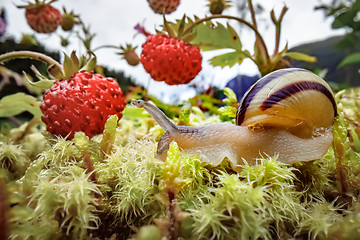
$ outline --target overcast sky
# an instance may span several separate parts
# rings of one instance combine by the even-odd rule
[[[151,32],[162,23],[162,16],[153,13],[146,0],[58,0],[52,5],[61,9],[63,5],[68,10],[73,10],[81,15],[82,20],[91,26],[91,30],[97,34],[93,42],[94,47],[107,44],[118,45],[129,42],[139,45],[138,51],[140,55],[141,45],[145,40],[145,36],[139,35],[135,36],[134,26],[138,23],[144,23],[147,30]],[[268,13],[273,8],[278,16],[285,3],[289,9],[285,16],[282,28],[281,47],[288,43],[289,48],[305,43],[326,39],[331,36],[342,34],[344,32],[331,30],[331,19],[325,19],[323,12],[314,10],[314,6],[318,4],[318,0],[267,0],[259,1]],[[129,66],[115,54],[112,49],[104,49],[97,52],[98,62],[111,68],[124,71],[126,75],[131,76],[138,83],[145,86],[149,86],[149,92],[168,102],[174,93],[182,92],[180,98],[185,99],[196,94],[186,86],[167,86],[162,83],[152,81],[141,65],[134,67]],[[240,65],[229,68],[212,67],[206,62],[214,53],[204,53],[203,69],[193,82],[206,86],[210,84],[220,87],[224,87],[227,81],[239,74],[248,74],[253,75],[257,74],[257,68],[249,61],[245,61]],[[0,6],[4,6],[7,12],[8,27],[7,34],[14,36],[19,39],[22,33],[34,33],[26,23],[23,9],[17,9],[14,4],[24,4],[23,0],[1,0]],[[185,12],[189,16],[196,15],[201,17],[209,14],[206,0],[181,0],[179,7],[175,12],[166,17],[170,21],[181,18]],[[269,14],[265,13],[261,16],[269,21],[258,24],[271,53],[274,45],[274,29],[270,22]],[[68,53],[75,49],[80,49],[80,45],[76,43],[67,48],[61,49],[57,36],[48,37],[48,35],[38,34],[38,39],[52,50],[59,49]],[[252,32],[246,31],[244,27],[240,35],[244,48],[252,52],[254,37]],[[223,14],[237,15],[236,8],[230,8]],[[231,26],[237,26],[236,22],[230,21]]]

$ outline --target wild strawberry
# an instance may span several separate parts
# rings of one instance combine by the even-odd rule
[[[180,2],[180,0],[148,0],[148,3],[155,13],[164,14],[162,13],[169,14],[176,10]]]
[[[209,0],[209,4],[208,4],[210,12],[210,13],[215,14],[220,14],[224,11],[223,10],[230,7],[230,1],[228,0]]]
[[[50,5],[51,1],[49,3],[45,3],[45,1],[36,1],[35,3],[31,3],[25,6],[17,6],[20,8],[26,8],[25,15],[28,23],[31,28],[35,31],[39,33],[49,33],[54,32],[57,28],[62,22],[62,15],[60,11]]]
[[[63,11],[64,13],[62,15],[62,22],[61,26],[64,31],[70,31],[72,30],[74,25],[81,23],[76,19],[79,19],[79,15],[76,15],[73,11],[69,12],[64,8],[63,7]]]
[[[164,35],[151,35],[147,37],[146,41],[142,46],[142,51],[140,60],[146,70],[155,81],[165,81],[167,84],[172,85],[184,84],[188,83],[195,78],[202,68],[201,64],[202,62],[202,56],[198,47],[187,43],[182,40]]]
[[[126,44],[126,46],[121,46],[120,48],[122,51],[117,54],[123,55],[121,56],[126,60],[129,65],[134,66],[138,65],[140,61],[140,59],[138,55],[135,51],[136,47],[134,47],[130,44]]]
[[[42,120],[46,125],[48,131],[55,135],[65,137],[72,139],[76,131],[82,131],[90,138],[103,132],[105,123],[109,116],[116,114],[120,119],[122,116],[122,111],[125,107],[125,103],[123,93],[115,79],[111,78],[105,78],[100,75],[87,71],[81,71],[76,73],[70,78],[63,80],[56,80],[50,89],[46,90],[40,107],[43,114]]]

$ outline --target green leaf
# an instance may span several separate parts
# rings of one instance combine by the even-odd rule
[[[15,93],[17,94],[10,95],[3,97],[0,101],[0,117],[8,117],[17,115],[23,112],[27,111],[34,115],[35,116],[40,118],[42,114],[39,105],[40,107],[40,101],[38,101],[35,97],[21,93]]]
[[[342,13],[335,17],[334,22],[332,24],[332,28],[336,29],[345,27],[346,26],[351,26],[354,22],[353,20],[355,16],[355,13],[350,11],[348,11],[343,13]]]
[[[355,53],[351,54],[346,57],[339,63],[338,68],[341,68],[347,65],[360,63],[360,52]]]
[[[295,60],[308,62],[313,63],[315,63],[317,60],[317,58],[313,56],[308,55],[304,53],[296,52],[288,52],[284,55],[287,56]]]
[[[236,51],[228,53],[227,53],[220,55],[214,57],[209,60],[210,64],[214,66],[219,66],[223,68],[223,67],[227,66],[231,67],[237,63],[241,64],[244,58],[246,58],[250,55],[248,51]]]
[[[201,50],[206,51],[213,50],[231,48],[229,49],[234,49],[241,52],[242,45],[239,37],[235,30],[227,23],[227,27],[219,23],[215,24],[210,21],[206,22],[207,23],[196,25],[198,26],[194,27],[196,33],[196,37],[190,43],[198,46]]]

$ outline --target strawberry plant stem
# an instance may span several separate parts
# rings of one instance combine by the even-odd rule
[[[103,46],[99,46],[93,49],[92,51],[94,52],[101,49],[106,48],[111,48],[120,50],[120,47],[119,46],[111,45],[101,45]]]
[[[15,59],[22,58],[28,58],[44,62],[50,65],[54,65],[63,72],[63,68],[60,63],[53,59],[54,58],[48,57],[48,56],[41,53],[30,51],[13,51],[15,52],[11,52],[0,55],[0,63],[8,61]]]
[[[258,29],[257,28],[257,24],[256,20],[255,13],[252,2],[252,0],[248,0],[248,4],[251,15],[252,20],[254,28]]]
[[[190,24],[184,29],[183,34],[184,35],[193,28],[197,25],[202,23],[203,22],[208,21],[214,19],[222,18],[226,19],[230,19],[235,20],[247,26],[253,30],[255,34],[257,39],[258,39],[265,50],[266,54],[266,58],[269,59],[269,57],[266,45],[264,40],[259,32],[255,26],[247,21],[241,18],[229,15],[215,14],[210,16],[195,20],[194,22]]]
[[[286,12],[287,12],[288,8],[285,6],[284,6],[280,15],[278,19],[277,17],[276,19],[274,11],[272,10],[270,14],[271,16],[271,18],[274,24],[276,29],[275,32],[275,44],[274,55],[276,55],[278,53],[279,49],[280,38],[281,28],[281,23]]]

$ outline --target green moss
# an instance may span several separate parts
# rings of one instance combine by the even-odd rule
[[[180,149],[175,142],[171,143],[167,161],[163,162],[155,158],[157,141],[164,132],[144,111],[129,107],[120,121],[113,119],[109,120],[104,134],[89,139],[82,133],[77,133],[72,141],[48,135],[38,123],[32,122],[11,130],[5,126],[1,131],[0,157],[1,177],[6,185],[7,213],[10,239],[114,239],[143,238],[146,231],[154,229],[154,238],[176,236],[185,239],[332,239],[350,239],[354,236],[358,236],[360,207],[358,202],[360,189],[358,139],[359,130],[355,123],[359,122],[359,105],[338,96],[339,115],[334,125],[334,144],[322,159],[288,165],[277,162],[275,157],[261,159],[256,166],[244,165],[239,173],[232,171],[227,160],[215,167],[206,165],[197,155],[189,155]],[[186,108],[178,120],[194,126],[223,121],[233,121],[234,100],[230,97],[227,105],[228,109],[218,115],[211,115],[203,112],[197,107]]]

